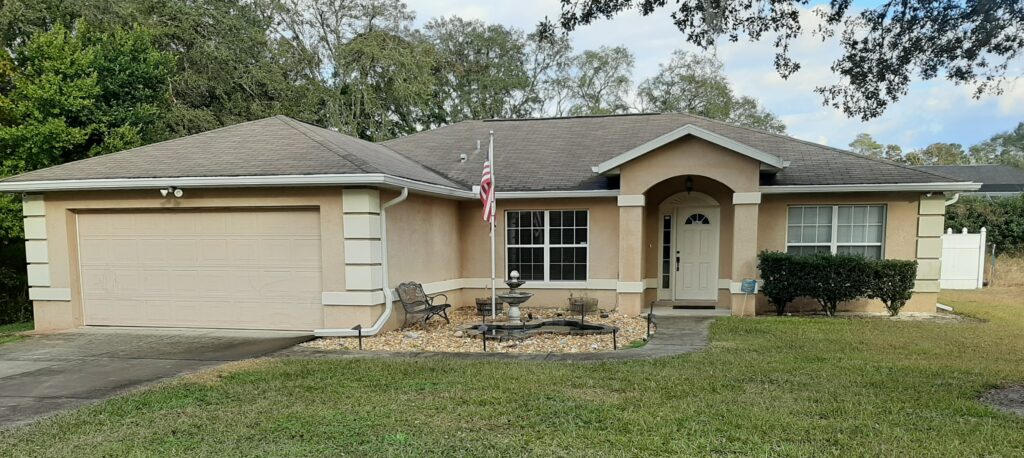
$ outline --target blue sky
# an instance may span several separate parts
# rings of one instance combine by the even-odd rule
[[[778,76],[773,67],[774,52],[769,39],[759,42],[720,43],[715,52],[725,64],[726,72],[737,93],[755,97],[784,120],[792,136],[843,148],[860,132],[869,132],[882,143],[896,143],[907,149],[919,148],[935,142],[955,142],[967,146],[986,139],[995,133],[1011,129],[1024,119],[1024,80],[1007,83],[1004,95],[971,99],[972,88],[954,85],[943,80],[915,81],[904,99],[889,108],[883,116],[867,122],[848,118],[838,110],[823,106],[821,97],[813,92],[814,87],[834,83],[838,78],[828,69],[841,50],[835,42],[824,42],[808,35],[793,43],[792,54],[804,67],[787,81]],[[634,79],[639,81],[657,72],[658,64],[667,60],[674,49],[699,50],[684,42],[681,34],[671,22],[666,9],[646,18],[632,12],[578,30],[570,36],[577,51],[602,46],[626,45],[636,56]],[[456,15],[531,30],[543,17],[558,18],[560,1],[554,0],[405,0],[417,14],[417,26],[436,16]],[[808,9],[803,15],[805,29],[809,30],[814,18]],[[855,6],[872,6],[878,1],[856,1]],[[1023,65],[1019,62],[1014,65],[1016,74],[1021,74]]]

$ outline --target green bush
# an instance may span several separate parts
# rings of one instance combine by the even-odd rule
[[[1024,254],[1024,194],[1011,197],[1003,197],[992,199],[974,196],[964,196],[955,204],[946,209],[946,227],[953,228],[954,232],[958,232],[965,227],[972,233],[976,233],[984,226],[987,230],[987,238],[989,243],[994,244],[999,252],[1011,254]]]
[[[891,315],[895,316],[911,297],[917,270],[917,262],[910,260],[871,260],[855,255],[833,255],[826,253],[799,256],[780,252],[764,251],[758,255],[758,267],[763,283],[762,291],[779,315],[784,314],[786,306],[799,296],[815,299],[827,316],[834,316],[840,303],[866,297],[881,300]]]
[[[28,321],[32,319],[32,308],[27,296],[27,281],[24,269],[24,263],[19,270],[8,266],[0,265],[0,325]]]
[[[868,297],[882,301],[891,316],[896,316],[911,297],[917,272],[918,262],[913,260],[877,260],[869,262],[870,272],[870,277]]]
[[[774,252],[765,250],[758,255],[758,266],[763,282],[762,292],[767,298],[776,311],[777,315],[783,315],[788,304],[798,297],[801,290],[794,266],[795,257],[781,252]]]
[[[865,296],[868,290],[869,280],[871,271],[868,265],[868,260],[861,256],[853,255],[834,255],[827,253],[819,253],[814,255],[804,256],[801,277],[805,279],[805,289],[802,294],[815,299],[821,306],[826,315],[834,316],[840,303],[849,301]]]

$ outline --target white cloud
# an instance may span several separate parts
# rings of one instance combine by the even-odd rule
[[[792,42],[791,56],[802,64],[802,69],[788,79],[781,78],[774,69],[774,50],[769,37],[757,43],[721,41],[714,51],[724,63],[726,72],[738,93],[755,97],[786,122],[790,134],[802,139],[844,147],[860,132],[869,132],[883,143],[898,143],[906,149],[922,147],[934,142],[955,142],[967,145],[980,141],[997,132],[1010,129],[1024,118],[1024,81],[1007,85],[1004,94],[975,100],[969,87],[957,86],[944,80],[915,81],[904,99],[890,107],[882,117],[866,122],[849,118],[839,111],[823,105],[821,96],[813,92],[816,87],[834,84],[839,80],[829,67],[842,51],[834,39],[826,41],[807,33]],[[686,43],[682,35],[671,22],[668,9],[663,9],[646,18],[633,11],[582,28],[570,35],[577,51],[603,46],[626,45],[636,56],[634,79],[638,82],[654,74],[674,49],[700,50]],[[538,22],[546,17],[557,20],[560,2],[549,0],[406,0],[410,7],[417,12],[417,25],[437,16],[457,15],[532,30]],[[818,19],[807,8],[800,13],[804,30],[810,32]]]

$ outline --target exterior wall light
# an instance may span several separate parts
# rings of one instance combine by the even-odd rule
[[[184,193],[182,189],[175,187],[171,186],[169,187],[160,189],[161,195],[166,198],[167,197],[182,198]]]

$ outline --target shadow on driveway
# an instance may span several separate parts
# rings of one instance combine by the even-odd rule
[[[0,346],[0,429],[11,428],[63,410],[82,406],[154,382],[233,361],[257,357],[289,347],[310,339],[311,335],[291,332],[141,328],[81,328],[75,330],[35,337]]]

